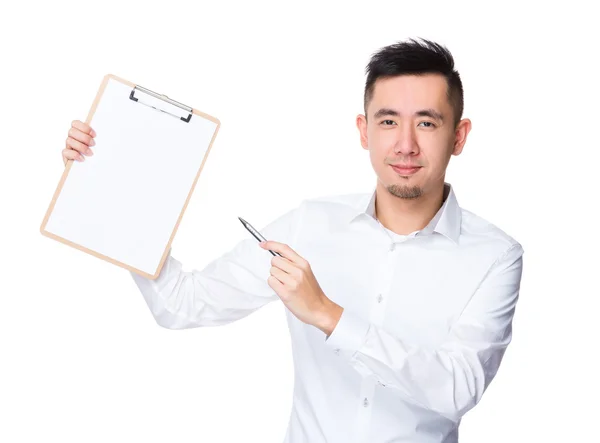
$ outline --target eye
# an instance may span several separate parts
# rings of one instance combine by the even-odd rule
[[[393,120],[388,120],[390,119],[386,120],[383,120],[382,123],[388,122],[395,123]]]
[[[424,126],[430,128],[432,127],[435,127],[435,124],[431,122],[425,121],[421,122],[420,121],[419,126],[422,122],[423,123],[430,125],[431,126]]]

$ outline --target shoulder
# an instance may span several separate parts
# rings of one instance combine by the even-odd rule
[[[484,243],[489,247],[498,253],[503,254],[512,251],[523,254],[523,247],[520,242],[507,232],[495,224],[471,211],[461,207],[461,237],[466,244],[473,243]]]
[[[331,194],[312,197],[304,199],[300,205],[306,215],[321,216],[327,217],[350,214],[357,210],[365,207],[371,195],[370,193],[347,193],[345,194]]]
[[[328,205],[332,204],[337,205],[348,205],[353,206],[370,195],[367,193],[346,193],[344,194],[330,194],[318,196],[313,197],[305,199],[303,202],[314,205],[324,204]]]

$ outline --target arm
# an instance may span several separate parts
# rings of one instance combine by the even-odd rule
[[[342,349],[353,367],[362,375],[374,375],[386,386],[396,390],[409,401],[456,421],[477,404],[498,370],[502,358],[512,336],[512,320],[520,288],[523,249],[520,244],[514,244],[496,260],[456,322],[451,329],[445,342],[436,349],[427,349],[407,343],[351,312],[344,310],[333,332],[326,340],[326,344],[334,349]]]
[[[169,329],[179,329],[223,325],[245,317],[271,301],[277,300],[278,296],[267,284],[272,254],[258,246],[257,240],[252,237],[241,241],[231,250],[211,262],[202,270],[183,271],[181,262],[171,256],[171,250],[157,279],[151,280],[130,271],[152,314],[159,325]],[[268,239],[274,238],[293,242],[297,231],[299,211],[298,207],[281,216],[259,231]]]

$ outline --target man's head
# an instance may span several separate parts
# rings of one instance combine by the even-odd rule
[[[382,185],[392,194],[405,199],[413,199],[443,187],[446,169],[451,156],[460,154],[471,126],[470,119],[461,120],[463,109],[463,91],[459,73],[455,70],[453,56],[445,47],[424,39],[420,42],[410,39],[383,48],[373,55],[366,69],[367,77],[364,95],[364,115],[357,116],[357,123],[363,148],[369,150],[372,164],[379,181],[378,186]],[[390,165],[419,166],[416,172],[397,171]]]

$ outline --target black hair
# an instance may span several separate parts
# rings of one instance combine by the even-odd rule
[[[440,44],[421,38],[422,43],[412,38],[407,41],[393,44],[382,48],[373,54],[366,68],[367,77],[364,94],[364,112],[367,117],[367,107],[372,98],[376,80],[403,75],[421,75],[431,73],[437,73],[444,76],[448,84],[447,93],[448,100],[454,112],[454,126],[456,126],[462,117],[464,103],[462,82],[459,74],[454,68],[454,58],[448,49]]]

